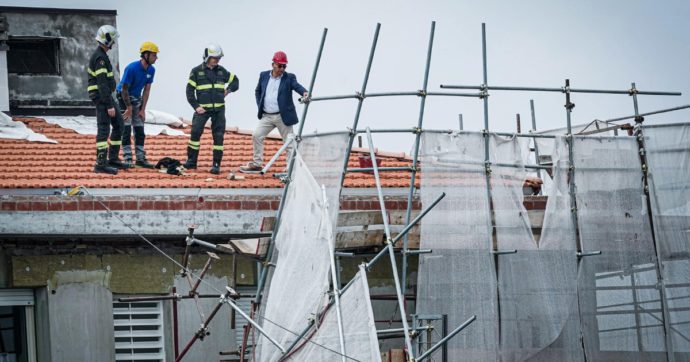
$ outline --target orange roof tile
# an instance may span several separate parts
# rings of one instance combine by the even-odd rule
[[[81,135],[72,130],[48,123],[41,118],[13,118],[24,123],[30,128],[59,142],[55,144],[0,139],[0,189],[27,188],[65,188],[79,186],[96,188],[282,188],[280,181],[271,175],[243,175],[245,180],[228,180],[227,176],[230,171],[237,173],[239,167],[252,159],[252,135],[244,130],[233,129],[226,132],[225,141],[225,151],[221,175],[213,175],[208,172],[212,163],[211,139],[210,129],[204,132],[197,170],[191,170],[181,176],[167,175],[156,170],[134,169],[119,172],[116,176],[92,173],[95,160],[95,137],[91,135]],[[147,156],[152,163],[163,157],[172,157],[184,162],[188,137],[160,135],[147,137],[146,144]],[[365,173],[348,173],[344,187],[359,188],[375,187],[374,175]],[[382,172],[382,186],[387,187],[409,187],[409,172]],[[382,166],[389,167],[409,166],[411,161],[402,153],[381,153]],[[266,138],[264,158],[267,162],[282,144],[281,140]],[[364,150],[357,150],[350,156],[349,167],[360,167],[358,159]],[[281,157],[271,170],[278,173],[286,167],[285,157]],[[416,183],[419,187],[419,174]]]

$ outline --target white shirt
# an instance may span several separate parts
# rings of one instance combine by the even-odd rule
[[[264,112],[269,113],[276,113],[280,111],[277,98],[280,85],[283,74],[279,77],[274,77],[271,71],[270,72],[264,100],[264,104],[263,108]]]

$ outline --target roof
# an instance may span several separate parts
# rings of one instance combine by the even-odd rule
[[[280,188],[283,184],[270,173],[265,175],[244,175],[245,180],[228,180],[227,176],[230,171],[237,173],[239,166],[247,163],[252,157],[252,146],[251,131],[234,130],[225,132],[225,151],[221,175],[213,175],[208,172],[212,161],[212,139],[210,129],[204,132],[197,170],[191,170],[181,177],[162,173],[157,170],[135,169],[120,172],[115,176],[93,173],[95,158],[95,137],[91,135],[81,135],[70,129],[65,129],[39,118],[23,118],[15,117],[14,120],[24,122],[29,128],[59,142],[55,144],[42,143],[19,140],[0,139],[0,189],[52,189],[85,186],[91,188],[235,188],[239,189],[260,188]],[[146,143],[147,156],[153,164],[162,157],[171,157],[185,162],[188,136],[147,136]],[[409,172],[405,171],[382,173],[382,186],[390,188],[409,187]],[[375,184],[373,175],[364,173],[348,173],[344,187],[355,188],[374,188]],[[402,153],[377,152],[385,167],[409,166],[412,162]],[[280,147],[283,141],[273,138],[266,138],[264,155],[266,162]],[[354,148],[349,163],[349,167],[360,167],[358,159],[364,150]],[[287,166],[283,155],[272,168],[271,172],[280,172]],[[184,131],[189,134],[188,126]]]

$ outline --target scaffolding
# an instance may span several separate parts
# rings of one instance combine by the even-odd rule
[[[350,336],[341,309],[344,303],[350,303],[349,290],[366,284],[366,272],[387,256],[390,261],[396,300],[401,314],[402,329],[374,331],[380,335],[402,332],[408,361],[419,361],[429,358],[490,360],[564,357],[568,360],[620,358],[617,354],[601,354],[586,338],[578,341],[585,328],[580,326],[611,311],[617,304],[603,306],[591,315],[585,294],[605,290],[632,288],[633,302],[620,305],[632,305],[636,326],[621,328],[636,331],[638,358],[654,360],[659,356],[642,352],[660,352],[669,361],[687,359],[690,352],[686,314],[689,309],[682,302],[690,297],[678,291],[690,284],[688,267],[678,263],[688,260],[687,221],[672,218],[687,216],[690,210],[681,209],[678,215],[666,215],[679,207],[671,192],[681,193],[690,199],[687,183],[663,166],[669,154],[688,163],[689,125],[658,127],[643,126],[644,116],[690,108],[686,105],[643,113],[639,112],[638,95],[681,96],[679,92],[639,91],[634,83],[624,90],[572,88],[568,78],[562,87],[522,87],[488,86],[486,26],[482,24],[483,85],[440,85],[446,89],[477,90],[473,93],[428,91],[428,82],[435,29],[432,21],[421,89],[413,91],[367,93],[367,87],[381,25],[376,25],[361,89],[353,94],[303,98],[304,107],[298,132],[283,145],[261,171],[266,174],[282,153],[292,144],[294,151],[285,173],[276,174],[285,183],[267,251],[260,273],[251,312],[247,315],[233,302],[238,296],[231,287],[221,292],[219,302],[207,317],[199,308],[201,327],[175,359],[179,362],[193,344],[207,333],[206,328],[223,304],[227,304],[250,323],[244,334],[240,358],[248,356],[248,343],[254,329],[278,352],[269,359],[308,358],[311,352],[329,351],[331,359],[352,360],[347,347]],[[479,220],[470,239],[474,246],[465,255],[480,260],[488,275],[477,275],[478,280],[486,278],[496,315],[492,320],[471,313],[449,320],[449,314],[417,312],[408,316],[406,292],[410,256],[419,255],[424,262],[455,247],[442,240],[439,249],[409,248],[408,233],[428,215],[436,215],[436,206],[445,202],[444,186],[455,191],[468,185],[441,182],[430,190],[436,194],[423,194],[423,208],[417,217],[411,217],[421,159],[432,182],[435,172],[446,178],[460,173],[477,182],[470,185],[482,195],[473,195],[472,202],[483,207],[484,213],[471,216]],[[321,281],[328,290],[326,301],[313,301],[319,312],[311,321],[303,321],[303,330],[293,330],[265,317],[264,297],[272,272],[281,261],[276,253],[293,182],[305,169],[315,179],[328,178],[330,185],[310,195],[323,214],[319,226],[328,225],[331,234],[318,236],[332,246],[325,251],[329,278]],[[545,286],[579,283],[574,290],[566,290],[550,302],[552,307],[563,301],[577,301],[559,316],[547,320],[529,321],[498,317],[506,313],[505,297],[510,296],[518,300],[524,296],[517,286],[505,286],[502,282],[519,276],[506,274],[499,266],[545,265],[542,251],[512,239],[511,233],[524,231],[509,212],[523,210],[516,203],[515,191],[527,170],[553,172],[555,193],[549,196],[548,214],[558,222],[540,242],[544,245],[563,243],[552,261],[559,261],[563,273],[541,281],[540,293],[548,293]],[[618,171],[634,174],[640,183],[629,188],[643,192],[643,215],[634,215],[637,225],[644,224],[636,235],[648,241],[651,249],[641,246],[640,255],[630,256],[618,274],[594,271],[599,281],[614,276],[627,276],[630,286],[600,284],[584,285],[571,271],[601,266],[595,259],[616,258],[615,252],[627,252],[618,244],[599,243],[602,236],[610,237],[614,234],[592,235],[589,223],[598,215],[589,215],[586,204],[592,202],[580,193],[590,185],[593,193],[602,191],[588,183],[588,174],[618,169],[615,164],[590,164],[576,157],[581,150],[589,150],[588,144],[607,142],[616,155],[627,153],[627,167]],[[385,234],[385,245],[343,288],[338,267],[339,257],[348,256],[335,250],[333,238],[339,199],[348,172],[373,172]],[[537,133],[534,102],[530,101],[532,129],[528,135],[490,131],[489,112],[490,91],[563,93],[565,100],[566,122],[565,135],[548,135]],[[635,119],[634,138],[591,137],[591,133],[574,134],[571,120],[574,107],[571,96],[577,93],[626,95],[633,98],[634,114],[605,120],[603,131],[616,131],[622,127],[614,122]],[[427,96],[471,97],[483,101],[484,129],[479,132],[464,132],[461,114],[458,130],[432,130],[422,128]],[[359,129],[359,120],[365,98],[415,96],[420,98],[419,113],[415,127],[396,129]],[[310,103],[353,98],[357,103],[354,119],[347,131],[302,135]],[[410,179],[403,231],[392,237],[379,174],[391,171],[409,171]],[[415,136],[410,167],[378,167],[372,133],[409,133]],[[342,140],[342,168],[336,169],[329,162],[311,163],[301,160],[300,152],[311,139],[315,142],[332,136]],[[199,275],[193,275],[188,268],[189,249],[193,244],[219,251],[219,246],[194,239],[192,229],[187,240],[187,249],[181,264],[166,256],[181,267],[181,275],[187,277],[192,291],[189,296],[197,303],[202,296],[195,292],[216,255],[210,255],[206,265]],[[366,134],[372,167],[349,168],[348,163],[354,140],[360,134]],[[449,345],[456,335],[473,325],[493,331],[482,345],[455,344],[449,357]],[[535,322],[558,327],[527,348],[516,334],[523,325]],[[454,147],[460,144],[473,145],[472,157],[461,156],[456,149],[443,158],[422,147],[423,137],[429,145],[436,138]],[[554,142],[551,164],[541,164],[537,139]],[[312,95],[328,30],[324,28],[309,87]],[[671,149],[658,139],[679,128],[683,130]],[[562,341],[559,348],[550,346],[568,324],[574,340]],[[529,151],[529,140],[534,141],[535,163],[531,165],[518,157]],[[675,182],[665,183],[649,175],[656,168],[668,173]],[[289,338],[280,339],[266,330],[266,323],[283,330]],[[653,289],[656,282],[660,285],[660,293],[639,299],[640,290]],[[400,240],[401,271],[399,276],[395,248]],[[336,330],[329,339],[322,336],[325,325]],[[178,301],[183,299],[173,291],[173,296],[157,298]],[[635,284],[640,273],[646,273],[642,285]],[[650,315],[660,325],[651,325],[645,321]],[[645,328],[658,334],[640,333]],[[642,305],[652,303],[652,308],[644,309]]]

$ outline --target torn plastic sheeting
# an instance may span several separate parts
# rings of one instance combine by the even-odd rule
[[[26,126],[23,122],[15,121],[5,114],[0,111],[0,139],[8,139],[25,140],[33,142],[58,143],[57,141],[47,138],[45,135],[35,132]]]

